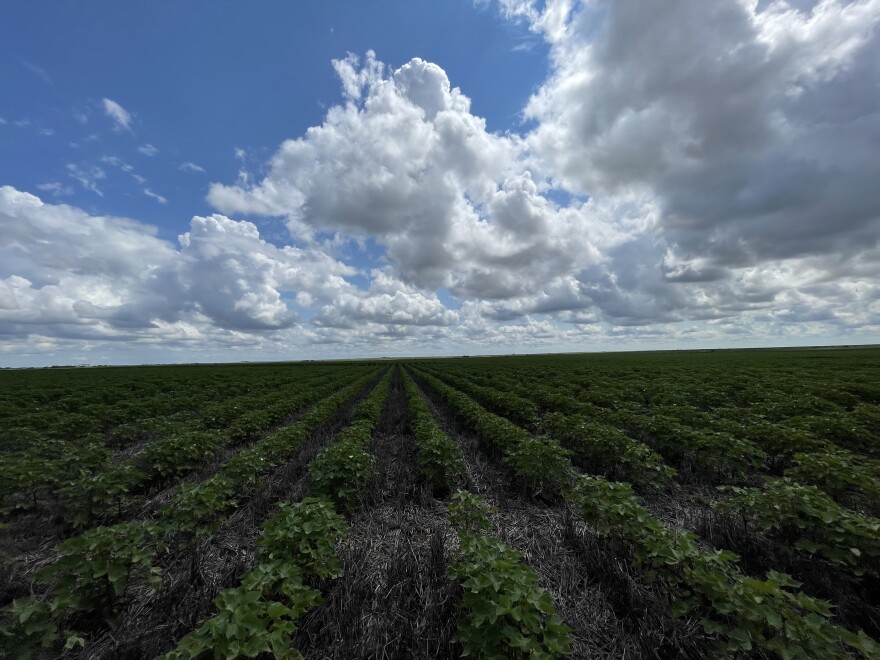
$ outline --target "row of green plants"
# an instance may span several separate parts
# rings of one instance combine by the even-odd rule
[[[537,423],[532,423],[533,428],[557,440],[571,455],[572,461],[590,472],[611,476],[646,487],[661,488],[668,486],[677,472],[665,463],[662,457],[645,444],[631,438],[610,423],[591,421],[582,414],[566,414],[559,412],[546,412]],[[501,378],[501,390],[493,397],[486,397],[487,387],[475,386],[465,377],[451,378],[445,371],[433,373],[446,382],[469,395],[490,411],[515,423],[505,411],[524,401],[537,408],[532,402],[515,395],[507,397],[508,407],[499,407],[494,402],[503,399],[509,383]],[[531,387],[531,397],[543,390],[542,386]],[[567,406],[570,411],[577,406]]]
[[[854,633],[830,622],[831,604],[796,591],[800,585],[787,575],[771,571],[763,580],[747,577],[735,567],[738,556],[726,550],[702,550],[693,534],[668,529],[639,503],[630,484],[610,482],[603,478],[577,474],[566,459],[562,464],[555,453],[551,460],[545,461],[537,454],[528,470],[505,459],[515,475],[529,483],[529,472],[555,473],[547,479],[557,486],[555,492],[567,500],[598,536],[612,538],[627,545],[637,566],[642,569],[645,580],[659,582],[674,606],[672,613],[678,616],[700,616],[706,633],[719,639],[719,653],[730,654],[753,650],[781,658],[808,657],[848,658],[846,648],[874,658],[880,647],[863,633]],[[420,376],[466,424],[492,447],[504,442],[527,443],[528,434],[506,420],[486,411],[462,393],[457,393],[437,379],[420,372]]]
[[[468,378],[457,375],[454,371],[446,369],[442,370],[436,369],[430,371],[431,375],[440,379],[449,385],[480,401],[488,409],[522,427],[531,430],[535,428],[539,418],[539,407],[530,400],[513,393],[507,388],[499,388],[497,384],[493,382],[485,385],[481,385]]]
[[[74,443],[102,438],[113,444],[124,443],[130,430],[143,421],[185,416],[225,400],[243,396],[262,387],[284,387],[293,381],[307,379],[321,371],[313,367],[285,367],[245,371],[214,367],[186,368],[165,367],[161,369],[61,371],[47,387],[45,371],[5,375],[0,381],[0,412],[8,413],[0,417],[0,452],[27,449],[29,440],[35,437],[70,441]],[[5,388],[24,378],[37,381]]]
[[[585,459],[590,460],[591,448],[595,447],[596,460],[601,464],[602,458],[607,458],[606,467],[597,471],[602,472],[615,465],[615,451],[626,450],[629,455],[628,467],[634,472],[638,470],[639,455],[645,459],[645,469],[662,484],[670,476],[668,463],[683,472],[698,478],[720,483],[730,479],[741,479],[764,464],[765,454],[756,446],[747,440],[713,430],[700,430],[680,424],[676,419],[661,415],[636,415],[628,407],[603,416],[607,421],[598,421],[599,427],[594,426],[589,429],[598,439],[594,442],[580,442],[581,436],[577,434],[578,420],[566,423],[561,413],[551,412],[543,417],[541,429],[554,429],[564,438],[586,453]],[[489,388],[475,385],[466,378],[449,376],[446,371],[435,374],[446,382],[468,394],[494,412],[515,422],[504,410],[496,405],[494,400],[503,400],[507,382],[499,378],[502,390],[491,397],[487,396]],[[627,442],[614,427],[626,428],[633,440]],[[531,387],[533,392],[542,390],[541,384]],[[507,395],[513,401],[521,398],[515,395]],[[589,423],[582,414],[580,424]],[[633,475],[641,480],[649,475]]]
[[[341,510],[350,511],[354,509],[372,476],[376,457],[368,450],[373,432],[380,419],[382,408],[388,396],[393,370],[389,370],[387,374],[367,399],[355,409],[353,422],[339,433],[333,443],[319,454],[309,465],[312,492],[333,501]]]
[[[328,500],[310,497],[292,504],[283,504],[280,511],[264,525],[257,544],[253,566],[242,578],[240,586],[224,590],[214,601],[218,613],[203,622],[200,627],[183,638],[174,650],[162,656],[160,660],[180,660],[198,657],[207,653],[216,658],[256,657],[265,653],[281,659],[299,659],[303,656],[291,646],[291,637],[296,632],[301,616],[322,602],[321,592],[313,586],[316,579],[337,578],[341,573],[341,564],[336,552],[336,546],[345,536],[345,521]]]
[[[539,586],[539,576],[524,560],[523,555],[488,533],[491,526],[489,515],[493,510],[482,497],[459,489],[448,503],[449,520],[458,537],[459,543],[455,557],[448,570],[449,577],[457,582],[461,589],[458,623],[455,638],[462,646],[463,656],[502,660],[506,658],[559,658],[571,653],[571,642],[568,628],[557,615],[551,594]]]
[[[440,429],[425,399],[409,373],[404,373],[404,390],[406,394],[410,424],[415,440],[418,460],[422,474],[429,483],[435,496],[442,497],[449,493],[458,482],[464,470],[464,465],[457,447],[452,439]]]
[[[653,442],[667,460],[680,467],[685,466],[711,473],[715,483],[742,478],[751,473],[777,469],[798,483],[817,486],[843,506],[874,513],[880,511],[880,461],[838,446],[828,438],[840,440],[848,433],[862,436],[868,432],[866,426],[850,424],[848,430],[841,430],[847,417],[834,411],[824,418],[800,417],[788,419],[771,416],[784,423],[767,421],[764,408],[744,412],[741,408],[723,407],[708,413],[693,405],[678,401],[662,401],[650,406],[650,414],[624,406],[608,413],[542,384],[524,383],[521,375],[515,381],[503,374],[485,375],[485,369],[480,374],[467,374],[475,382],[493,382],[502,389],[532,399],[544,410],[582,411],[575,420],[557,411],[543,414],[540,428],[558,438],[577,455],[582,436],[575,429],[579,425],[593,437],[603,438],[603,445],[613,438],[615,447],[605,455],[594,458],[589,471],[640,484],[644,475],[624,473],[624,467],[639,466],[638,456],[633,462],[628,460],[627,444],[616,427],[627,428],[632,436]],[[460,387],[496,413],[507,416],[474,388]],[[646,458],[646,465],[662,470],[661,464]],[[459,386],[465,382],[463,376],[447,381]],[[856,410],[867,410],[870,404],[856,403]],[[618,471],[613,476],[602,464],[606,465]],[[824,426],[827,431],[819,434],[812,432]],[[860,446],[870,441],[864,437]],[[830,428],[839,429],[835,435]]]
[[[449,577],[460,586],[459,615],[455,638],[462,646],[463,655],[484,658],[542,658],[561,657],[571,652],[569,629],[556,614],[552,596],[538,585],[539,576],[524,560],[522,555],[488,533],[491,526],[489,515],[494,511],[482,497],[458,489],[448,503],[449,520],[458,537],[458,548],[448,570]],[[411,377],[406,373],[404,384],[421,467],[437,494],[445,494],[454,487],[463,469],[463,463],[456,444],[441,431],[424,397]],[[419,374],[425,380],[433,377]]]
[[[122,423],[105,434],[94,432],[70,439],[56,438],[44,432],[18,426],[22,416],[9,420],[10,426],[3,425],[3,432],[18,439],[21,447],[18,451],[0,452],[0,463],[3,467],[44,457],[50,462],[69,452],[76,452],[85,448],[105,447],[109,449],[137,441],[149,440],[167,435],[178,428],[205,430],[224,427],[242,412],[252,410],[275,390],[290,392],[290,386],[298,381],[292,377],[297,373],[309,381],[319,378],[319,373],[312,374],[291,371],[283,377],[268,383],[270,389],[237,393],[226,398],[209,400],[204,397],[212,388],[197,389],[185,392],[186,397],[181,397],[183,401],[170,404],[171,410],[157,415],[152,410],[148,416],[131,415]],[[237,412],[229,419],[215,425],[212,410],[223,407]],[[97,424],[107,425],[96,412],[93,418]],[[53,465],[49,463],[46,467],[48,472],[52,472]]]
[[[36,506],[39,496],[59,505],[72,526],[79,529],[89,526],[107,514],[120,513],[125,499],[152,484],[164,483],[194,469],[223,447],[251,440],[293,412],[312,403],[336,386],[333,378],[328,385],[327,376],[320,376],[303,383],[290,384],[285,388],[264,391],[230,400],[238,415],[227,420],[229,424],[222,431],[215,426],[213,417],[171,421],[163,426],[161,434],[134,457],[117,464],[114,453],[99,440],[82,443],[48,439],[36,442],[27,451],[0,455],[0,492],[8,509]],[[317,388],[322,393],[317,397],[313,396]]]
[[[225,429],[192,429],[179,431],[148,444],[140,454],[118,465],[79,466],[57,491],[59,502],[73,528],[86,528],[109,517],[120,517],[124,504],[134,503],[149,486],[166,484],[187,474],[206,464],[221,452],[255,440],[261,435],[268,432],[292,414],[306,409],[339,389],[341,379],[337,377],[328,382],[323,378],[285,390],[275,391],[259,400],[250,400],[257,410],[240,407],[241,414]]]
[[[309,410],[298,423],[281,429],[242,452],[223,465],[216,475],[199,484],[181,486],[174,497],[150,519],[97,527],[61,543],[57,549],[58,559],[33,576],[47,589],[41,594],[15,600],[5,611],[4,633],[14,647],[24,649],[51,646],[59,639],[65,639],[67,647],[82,642],[82,637],[66,628],[71,621],[88,619],[101,621],[112,628],[132,584],[147,580],[156,585],[161,578],[155,559],[172,543],[179,544],[193,538],[213,532],[220,524],[224,516],[249,497],[261,476],[285,462],[305,439],[323,425],[376,376],[374,372],[362,376]]]
[[[702,550],[693,534],[666,528],[639,503],[629,484],[609,482],[603,478],[578,475],[568,498],[582,518],[600,538],[612,538],[626,544],[636,565],[650,581],[659,582],[672,601],[674,614],[678,616],[699,616],[706,634],[722,638],[716,653],[725,656],[753,650],[781,658],[848,658],[850,649],[868,658],[878,657],[880,646],[863,633],[855,633],[829,622],[832,610],[828,603],[797,591],[800,584],[787,575],[771,571],[763,580],[745,576],[735,566],[739,556],[726,550]]]
[[[867,573],[877,576],[880,562],[880,518],[859,515],[839,505],[817,487],[798,483],[789,477],[779,478],[766,478],[762,487],[721,487],[729,495],[715,505],[717,509],[732,515],[743,524],[745,536],[760,535],[771,539],[779,552],[786,554],[798,553],[857,576]]]
[[[631,438],[611,424],[591,421],[580,415],[567,415],[555,412],[546,414],[542,419],[540,429],[561,442],[562,446],[572,452],[572,461],[582,469],[594,474],[599,474],[647,488],[666,488],[676,475],[675,469],[665,464],[661,456],[645,444]]]
[[[315,405],[295,424],[282,428],[239,453],[222,466],[214,476],[198,484],[183,485],[159,513],[168,526],[175,531],[198,535],[213,532],[224,514],[235,508],[257,485],[261,476],[286,462],[298,446],[335,414],[370,381],[375,378],[375,373],[361,377]]]
[[[255,657],[261,654],[271,654],[274,658],[298,659],[303,657],[290,643],[303,615],[324,601],[315,581],[340,577],[343,569],[335,548],[345,535],[345,520],[338,510],[351,510],[366,486],[372,465],[372,456],[366,450],[378,422],[389,390],[391,370],[354,411],[352,422],[338,433],[334,441],[309,464],[311,479],[309,486],[310,496],[296,503],[282,504],[279,512],[264,524],[257,542],[253,566],[243,577],[239,586],[225,590],[213,601],[218,612],[181,640],[173,651],[161,656],[160,660],[183,660],[209,653],[215,658]]]
[[[464,424],[478,435],[513,473],[532,496],[550,500],[559,497],[571,466],[568,459],[569,452],[560,446],[558,442],[546,436],[533,437],[525,430],[504,418],[489,412],[463,393],[424,371],[417,371],[418,377],[430,387]]]

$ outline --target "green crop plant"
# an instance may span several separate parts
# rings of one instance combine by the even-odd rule
[[[780,548],[793,548],[846,569],[859,576],[865,573],[877,574],[880,555],[880,519],[856,514],[838,505],[826,494],[814,486],[798,484],[787,478],[767,478],[764,488],[722,487],[729,496],[716,505],[717,509],[735,514],[745,523],[747,532],[767,534],[777,541]]]
[[[542,430],[561,441],[564,447],[571,451],[577,462],[588,471],[606,476],[618,475],[624,480],[644,486],[660,487],[667,486],[676,473],[674,469],[664,464],[662,457],[644,444],[633,439],[611,425],[588,421],[580,416],[567,416],[560,413],[549,413],[542,419]]]
[[[845,648],[856,650],[868,658],[876,657],[880,647],[863,633],[854,633],[828,622],[831,611],[829,603],[792,590],[800,585],[788,576],[771,571],[765,580],[746,577],[734,567],[738,555],[724,550],[707,551],[700,548],[693,534],[667,529],[638,502],[628,484],[609,482],[601,478],[581,476],[569,496],[577,510],[598,536],[620,539],[631,547],[635,563],[644,573],[646,578],[667,584],[675,600],[673,613],[679,616],[699,615],[706,633],[721,636],[719,655],[726,655],[755,649],[782,658],[818,657],[827,658],[848,658]]]
[[[371,437],[369,425],[356,421],[354,425],[342,430],[335,441],[318,455],[308,466],[311,477],[311,488],[314,493],[329,498],[346,509],[352,509],[364,490],[372,474],[375,458],[367,449]]]
[[[55,595],[51,602],[51,610],[71,610],[101,613],[111,616],[132,582],[140,578],[156,589],[161,583],[161,573],[152,563],[157,552],[162,550],[162,544],[157,542],[161,530],[152,523],[134,522],[107,527],[99,527],[62,543],[58,548],[60,555],[58,560],[40,572],[40,578],[45,581],[52,581]]]
[[[481,658],[551,658],[565,656],[572,651],[568,627],[557,617],[551,596],[538,585],[539,576],[523,561],[523,555],[507,547],[499,540],[481,533],[488,525],[489,508],[481,498],[459,491],[449,505],[450,520],[459,535],[459,546],[456,560],[450,565],[449,576],[460,584],[462,594],[459,606],[461,612],[455,638],[463,646],[463,655]]]
[[[130,490],[145,479],[146,475],[128,461],[118,466],[93,473],[82,469],[77,476],[63,484],[59,491],[59,499],[72,526],[78,530],[88,526],[108,513],[114,512],[120,516],[123,502]]]
[[[405,374],[404,383],[409,413],[412,419],[411,425],[415,438],[420,468],[432,487],[433,492],[437,495],[447,494],[454,486],[465,468],[456,444],[438,426],[427,403],[409,374]]]
[[[795,464],[785,472],[785,476],[798,483],[816,486],[840,503],[846,505],[852,503],[875,511],[880,510],[880,462],[846,450],[830,448],[823,452],[797,453],[791,458]]]
[[[567,456],[571,453],[563,448],[555,441],[546,437],[534,438],[528,437],[505,450],[503,460],[534,496],[548,500],[558,499],[568,484],[572,470]]]
[[[269,652],[276,658],[302,658],[301,654],[290,646],[290,638],[297,628],[297,621],[305,612],[322,603],[321,593],[305,583],[306,577],[333,578],[339,576],[342,567],[334,549],[344,536],[345,523],[327,500],[308,498],[294,504],[286,505],[264,525],[257,546],[255,565],[243,578],[240,586],[225,590],[215,601],[218,613],[180,641],[175,650],[163,656],[163,660],[177,660],[197,657],[206,652],[211,652],[215,658],[253,657]]]

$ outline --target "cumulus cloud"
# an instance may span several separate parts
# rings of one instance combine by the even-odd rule
[[[67,333],[69,325],[86,326],[98,336],[111,336],[121,328],[158,328],[157,323],[182,323],[208,325],[242,331],[290,326],[294,318],[279,289],[294,293],[300,287],[314,289],[314,296],[326,295],[328,287],[339,286],[348,268],[323,255],[314,255],[292,247],[280,249],[263,242],[254,224],[234,221],[219,215],[193,218],[189,231],[181,235],[178,247],[156,237],[156,229],[124,218],[93,216],[71,206],[46,204],[36,197],[7,186],[0,188],[0,225],[5,239],[0,249],[4,285],[2,321],[32,331],[39,329],[49,336]]]
[[[277,246],[265,241],[254,223],[234,220],[219,214],[192,217],[188,231],[179,236],[177,246],[157,237],[155,228],[129,219],[90,215],[72,206],[48,204],[33,195],[5,186],[0,188],[0,290],[0,333],[19,337],[38,336],[57,340],[84,339],[99,341],[153,342],[164,337],[211,342],[216,340],[251,345],[257,340],[275,341],[273,334],[298,333],[302,341],[321,341],[321,334],[306,335],[297,327],[298,308],[319,310],[319,333],[368,322],[380,332],[393,333],[396,326],[448,326],[458,318],[433,296],[404,285],[382,270],[373,272],[368,290],[361,290],[348,280],[359,272],[317,247]]]
[[[124,130],[133,133],[131,126],[133,119],[131,113],[124,108],[118,103],[108,98],[103,98],[102,101],[104,112],[115,124],[116,130]]]
[[[876,0],[788,4],[676,0],[651,7],[629,0],[620,2],[550,3],[542,14],[530,6],[512,9],[528,17],[552,45],[554,74],[530,101],[525,111],[539,126],[527,139],[535,157],[559,184],[571,190],[613,196],[632,189],[643,189],[661,204],[660,229],[680,259],[702,263],[704,272],[814,254],[859,252],[868,237],[877,240],[880,191],[868,182],[880,168],[880,152],[872,146],[880,133],[880,95],[868,91],[880,81],[880,44],[876,37],[880,6]]]
[[[370,53],[362,66],[353,56],[334,63],[346,96],[346,104],[331,108],[323,125],[309,129],[303,138],[286,141],[272,159],[268,176],[253,186],[212,184],[208,200],[223,212],[286,216],[292,235],[306,238],[319,229],[375,238],[384,245],[387,258],[404,284],[423,289],[448,288],[454,295],[505,298],[533,293],[552,277],[596,261],[599,254],[594,244],[604,238],[602,228],[589,224],[578,208],[561,209],[540,194],[543,181],[535,180],[521,157],[519,138],[487,132],[485,120],[470,113],[470,100],[450,83],[442,68],[417,58],[388,74]]]
[[[194,217],[176,245],[157,239],[151,228],[132,221],[97,217],[7,188],[0,202],[0,222],[17,223],[18,238],[0,246],[0,319],[27,335],[60,342],[74,336],[126,337],[126,341],[215,341],[217,346],[325,347],[327,351],[409,352],[583,348],[584,342],[646,347],[664,342],[756,341],[760,338],[877,336],[880,331],[880,191],[873,180],[880,169],[880,37],[880,0],[801,2],[672,0],[652,8],[634,0],[499,0],[502,16],[523,21],[550,46],[550,74],[524,106],[529,128],[521,134],[492,132],[440,65],[416,57],[394,69],[371,53],[332,61],[343,95],[319,124],[283,142],[263,168],[252,149],[234,149],[242,168],[236,181],[212,183],[207,199],[219,213]],[[123,271],[113,245],[141,236],[144,255],[118,254],[145,266]],[[254,222],[265,216],[281,218],[290,236],[267,242]],[[69,165],[69,175],[96,194],[103,170]],[[346,250],[363,245],[377,246],[368,267]],[[41,237],[38,229],[66,216],[71,226]],[[47,250],[44,262],[34,257],[46,240],[70,247]],[[138,176],[121,159],[110,157],[103,162]],[[205,172],[186,161],[180,171]]]
[[[392,273],[380,270],[373,272],[373,278],[368,290],[364,291],[354,289],[342,292],[321,309],[315,320],[319,326],[353,329],[367,323],[402,326],[449,326],[455,324],[458,319],[457,312],[447,309],[435,294],[427,294],[396,280]]]
[[[159,153],[159,149],[149,143],[140,146],[136,149],[140,153],[150,157],[154,156]]]
[[[344,104],[329,109],[324,123],[281,145],[262,181],[212,185],[207,199],[223,212],[284,216],[293,237],[309,241],[318,230],[378,240],[399,283],[423,292],[444,288],[492,323],[529,324],[532,317],[553,318],[582,327],[587,321],[625,327],[721,320],[761,312],[819,281],[870,278],[867,253],[878,244],[876,186],[866,185],[878,151],[847,144],[834,150],[831,144],[876,122],[875,96],[857,93],[856,73],[877,79],[871,25],[877,13],[872,3],[823,3],[809,9],[679,0],[652,13],[633,2],[548,3],[506,2],[501,10],[511,18],[523,18],[552,45],[553,73],[525,107],[537,127],[525,136],[491,133],[439,66],[417,58],[390,71],[369,52],[363,62],[353,55],[333,62],[344,92]],[[375,298],[366,306],[357,295],[317,315],[321,325],[342,327],[384,305]],[[827,118],[840,84],[864,106],[833,122]],[[849,305],[840,291],[830,291],[824,306]],[[407,303],[401,289],[395,302],[406,316]],[[807,111],[822,114],[812,124],[804,123]]]

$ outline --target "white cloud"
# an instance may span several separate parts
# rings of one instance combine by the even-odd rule
[[[124,172],[131,174],[134,170],[134,167],[124,161],[120,158],[116,156],[103,156],[100,161],[118,168]]]
[[[44,69],[32,63],[22,59],[20,61],[23,67],[24,67],[48,84],[52,85],[54,84],[52,80]]]
[[[207,200],[222,213],[194,218],[176,246],[158,239],[150,228],[132,221],[95,217],[69,207],[50,205],[10,188],[0,200],[0,219],[19,228],[12,248],[0,247],[0,328],[30,351],[43,341],[56,347],[86,336],[92,341],[200,343],[232,350],[378,353],[521,350],[682,345],[880,336],[880,189],[873,180],[880,169],[880,93],[880,0],[773,2],[675,0],[653,8],[632,0],[501,0],[502,15],[528,23],[534,37],[549,43],[551,72],[524,108],[531,126],[524,135],[490,132],[440,65],[415,58],[396,68],[387,67],[370,52],[333,61],[343,95],[321,124],[283,142],[264,168],[250,148],[234,148],[241,167],[237,180],[211,184]],[[70,164],[69,175],[97,194],[103,170]],[[275,219],[258,226],[228,215],[281,217],[290,238],[277,237]],[[127,172],[161,202],[132,168],[115,156],[101,161]],[[129,270],[110,258],[118,241]],[[40,189],[57,196],[64,187],[50,183]],[[205,172],[189,161],[179,171]],[[129,242],[145,252],[125,253]],[[64,226],[41,234],[46,223]]]
[[[37,184],[36,188],[45,192],[49,192],[55,196],[69,196],[73,194],[73,189],[69,186],[67,186],[59,182],[47,182],[45,183]]]
[[[427,294],[415,288],[398,281],[390,272],[378,270],[372,273],[373,277],[370,287],[365,291],[351,289],[341,293],[321,309],[315,320],[319,326],[354,329],[366,323],[385,325],[412,326],[449,326],[455,324],[459,315],[454,311],[447,309],[435,294]]]
[[[328,301],[350,285],[343,278],[355,271],[321,252],[293,247],[277,248],[262,240],[256,227],[248,222],[237,222],[220,215],[193,218],[189,231],[180,236],[178,247],[156,237],[156,229],[124,218],[91,216],[71,206],[46,204],[36,197],[7,186],[0,187],[0,230],[7,239],[0,248],[0,333],[16,335],[40,334],[47,337],[139,341],[148,341],[185,328],[205,339],[217,332],[258,332],[289,328],[297,317],[285,299],[301,293],[317,302]]]
[[[549,3],[543,15],[519,9],[551,43],[554,73],[527,104],[526,115],[539,123],[527,140],[539,167],[569,190],[607,197],[639,189],[661,204],[659,229],[679,258],[711,264],[714,269],[746,266],[763,261],[862,249],[866,236],[877,237],[880,191],[868,182],[880,168],[878,150],[868,147],[864,137],[880,132],[880,95],[865,91],[880,80],[880,44],[875,36],[880,17],[880,1],[840,2],[829,0],[801,9],[782,2],[768,4],[679,0],[648,9],[641,3],[625,0],[619,2]]]
[[[106,172],[101,168],[96,166],[90,167],[81,167],[75,164],[67,164],[68,175],[77,181],[85,189],[103,197],[103,193],[98,187],[97,182],[106,179]]]
[[[137,151],[145,155],[150,157],[154,156],[160,152],[156,147],[151,144],[145,144],[138,147]]]
[[[116,130],[124,130],[133,133],[131,126],[133,119],[131,113],[124,108],[117,102],[107,98],[103,98],[102,103],[105,114],[112,119],[116,126]]]
[[[205,169],[197,164],[192,162],[188,161],[181,164],[178,168],[180,171],[205,173]]]
[[[374,237],[386,247],[386,256],[405,285],[428,289],[446,287],[459,296],[511,297],[531,293],[549,278],[575,270],[599,258],[594,242],[604,240],[602,228],[588,224],[580,209],[560,209],[540,194],[542,181],[535,181],[520,157],[520,140],[487,132],[484,120],[470,113],[470,100],[450,84],[442,68],[416,58],[388,75],[370,53],[361,69],[353,56],[334,63],[347,97],[345,105],[331,108],[323,125],[309,130],[303,138],[285,141],[272,160],[269,175],[255,186],[213,184],[208,200],[222,211],[286,216],[293,235],[307,241],[315,230]]]
[[[487,133],[484,121],[470,113],[470,100],[450,84],[442,68],[417,58],[390,72],[369,53],[363,65],[354,55],[334,62],[346,103],[329,109],[324,123],[281,145],[263,181],[212,185],[207,199],[223,212],[284,216],[293,237],[309,242],[317,231],[374,239],[382,245],[393,276],[403,288],[393,297],[362,302],[359,293],[322,309],[316,319],[321,325],[352,329],[375,311],[399,307],[401,320],[409,314],[405,286],[426,294],[444,287],[488,322],[532,327],[526,319],[537,315],[582,327],[586,321],[624,328],[750,317],[820,281],[872,277],[862,265],[871,262],[861,251],[876,244],[877,233],[856,248],[849,263],[834,262],[798,247],[799,238],[781,236],[772,224],[751,236],[749,225],[725,225],[726,182],[709,180],[706,173],[751,165],[724,158],[725,150],[740,150],[755,129],[741,124],[721,100],[727,88],[735,108],[750,108],[756,75],[749,45],[728,63],[708,56],[721,37],[690,35],[688,44],[670,24],[657,28],[655,20],[623,2],[601,10],[607,33],[597,31],[585,6],[555,1],[540,11],[510,4],[510,15],[525,16],[552,45],[556,70],[527,107],[539,127],[525,137]],[[821,55],[819,65],[800,64],[798,80],[836,80],[865,43],[857,21],[849,21],[834,37],[850,44]],[[735,34],[743,10],[735,6],[698,5],[679,0],[669,21],[703,20]],[[761,183],[776,196],[811,194],[808,169],[783,170],[774,176],[762,169]],[[699,121],[642,104],[652,93],[683,96],[669,107],[677,112],[693,113],[706,95]],[[823,243],[827,255],[838,254],[842,243],[852,239],[845,227],[825,222],[825,231],[838,235],[835,244]],[[749,260],[723,254],[722,243],[747,248],[743,240],[756,241]],[[675,206],[687,203],[685,192],[707,209],[691,219]],[[654,52],[651,36],[658,29],[678,50]],[[687,50],[707,49],[688,69],[681,66]],[[828,308],[850,304],[829,288]],[[640,48],[628,49],[611,39],[638,41]],[[469,317],[468,328],[484,328]],[[731,96],[741,87],[743,101]],[[749,26],[755,42],[763,38]],[[763,245],[776,231],[777,241]],[[706,133],[695,142],[697,129]]]
[[[154,192],[148,188],[146,188],[142,191],[145,195],[154,199],[161,204],[166,204],[168,200],[164,197]]]

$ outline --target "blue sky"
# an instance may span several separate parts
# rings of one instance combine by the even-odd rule
[[[210,181],[234,181],[241,166],[258,171],[283,139],[300,136],[309,126],[320,124],[327,107],[341,102],[341,91],[330,60],[373,49],[382,60],[395,67],[415,57],[441,62],[455,84],[468,90],[476,114],[486,118],[491,131],[519,130],[525,100],[547,75],[546,45],[523,24],[502,21],[488,8],[478,9],[470,1],[293,3],[279,0],[260,3],[258,11],[251,3],[167,2],[135,4],[106,1],[83,3],[56,2],[15,3],[6,9],[0,32],[1,116],[8,122],[0,133],[0,181],[28,191],[38,184],[56,181],[74,189],[64,200],[93,212],[128,216],[156,225],[164,237],[174,240],[186,218],[209,211],[204,199]],[[84,169],[100,166],[108,178],[96,183],[103,197],[78,185],[66,166],[72,163]],[[103,111],[102,98],[114,100],[134,116],[130,131],[121,131]],[[147,179],[143,185],[101,158],[117,157]],[[178,170],[187,161],[201,166],[206,172]],[[143,194],[144,187],[167,199],[165,205]],[[151,144],[158,152],[149,157],[137,149]],[[244,160],[235,156],[236,148],[244,151]]]
[[[873,343],[880,339],[880,189],[880,0],[808,0],[765,2],[684,0],[647,6],[637,0],[453,0],[373,3],[18,2],[5,8],[0,37],[0,367],[78,362],[116,363],[779,345]]]

